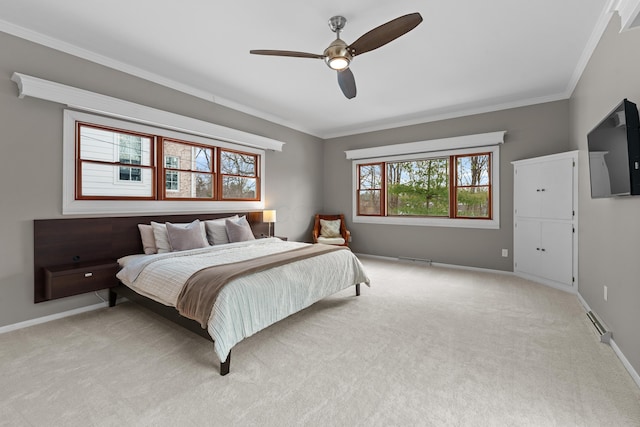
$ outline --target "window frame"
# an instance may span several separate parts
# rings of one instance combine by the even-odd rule
[[[488,152],[477,152],[479,153],[467,154],[458,154],[451,157],[452,161],[451,168],[453,172],[451,181],[453,184],[450,189],[450,208],[451,212],[454,212],[454,218],[459,219],[490,220],[493,216],[493,181],[492,177],[493,159],[492,153]],[[458,189],[463,188],[479,188],[482,187],[488,187],[488,191],[489,203],[487,207],[488,213],[488,217],[477,217],[463,216],[458,214]],[[462,185],[458,184],[458,166],[457,159],[465,157],[477,157],[484,156],[488,156],[488,166],[487,166],[490,183],[489,185]]]
[[[159,200],[192,201],[219,201],[216,196],[217,192],[216,187],[217,178],[216,163],[216,154],[218,150],[218,146],[210,146],[189,141],[185,141],[174,138],[169,138],[162,136],[158,138],[157,148],[158,150],[158,159],[162,159],[161,165],[158,169],[157,183],[163,182],[165,183],[160,189],[158,196]],[[170,168],[167,170],[176,172],[178,175],[178,184],[180,180],[180,172],[195,174],[206,174],[211,176],[212,182],[212,196],[209,198],[187,197],[179,197],[171,196],[171,193],[175,193],[179,192],[179,186],[177,190],[168,190],[166,187],[166,175],[167,169],[164,142],[167,142],[189,146],[192,152],[196,148],[200,148],[211,149],[211,171],[207,172],[180,166],[180,159],[178,158],[178,168]]]
[[[384,163],[377,161],[379,162],[361,163],[356,169],[356,174],[355,183],[356,188],[355,203],[355,211],[360,216],[380,217],[386,214],[386,185],[384,185],[387,177],[386,170]],[[360,186],[361,182],[360,170],[360,166],[376,166],[381,164],[381,180],[382,188],[370,188],[364,190],[374,191],[380,191],[380,202],[379,208],[380,214],[364,214],[360,212],[360,194],[363,190]]]
[[[114,200],[114,196],[94,195],[84,195],[82,192],[82,168],[84,164],[97,164],[114,166],[118,172],[114,173],[113,184],[122,185],[129,187],[133,186],[141,188],[150,185],[151,196],[128,196],[124,195],[116,197],[119,199],[128,200],[153,200],[156,193],[155,181],[154,177],[156,173],[154,163],[154,136],[146,133],[127,130],[126,129],[81,121],[76,121],[74,125],[75,129],[74,142],[75,152],[74,156],[75,168],[75,200]],[[112,161],[105,161],[86,159],[80,159],[80,142],[81,138],[80,129],[84,127],[107,131],[127,134],[150,139],[149,165],[141,164],[134,167],[141,170],[146,169],[150,170],[152,179],[150,183],[145,183],[141,172],[141,181],[121,180],[119,176],[120,168],[133,168],[132,164],[121,163],[119,156],[119,146],[114,144],[113,148],[114,152]]]
[[[261,160],[259,156],[255,156],[255,175],[251,176],[247,176],[231,174],[226,174],[222,172],[222,151],[230,152],[244,155],[250,153],[229,149],[218,150],[217,159],[217,163],[219,166],[219,173],[220,179],[217,181],[218,185],[217,191],[219,195],[219,199],[224,201],[255,200],[260,200],[261,196],[260,185],[261,180],[259,171]],[[256,183],[256,198],[252,199],[232,198],[225,198],[223,190],[223,179],[228,176],[255,179]]]
[[[500,155],[499,144],[490,146],[481,146],[448,150],[423,151],[416,153],[389,155],[374,158],[368,157],[356,158],[352,157],[352,219],[354,223],[398,225],[429,226],[467,228],[494,229],[500,228],[499,208],[500,204],[499,196],[500,192]],[[455,156],[463,156],[471,154],[490,154],[492,167],[490,168],[491,186],[491,203],[489,208],[492,215],[491,219],[481,218],[422,217],[417,216],[384,216],[360,215],[359,210],[357,192],[359,184],[359,166],[369,164],[384,163],[386,173],[386,162],[419,160]],[[384,151],[393,151],[393,145],[372,149],[374,153]],[[385,182],[384,200],[382,204],[382,212],[386,215],[386,180]],[[452,194],[450,196],[450,203],[454,203]],[[454,191],[454,187],[450,185],[450,191]],[[398,147],[397,151],[402,151],[402,147]],[[352,152],[347,152],[348,159]]]
[[[173,213],[196,212],[220,212],[262,210],[265,206],[264,194],[265,176],[265,150],[202,136],[103,116],[65,109],[63,125],[63,214],[145,214],[158,212]],[[152,198],[154,199],[108,199],[102,198],[76,199],[76,140],[76,122],[82,122],[93,126],[119,129],[127,132],[157,135],[173,140],[186,141],[214,148],[214,159],[216,156],[215,147],[233,150],[243,153],[258,155],[258,173],[260,178],[258,190],[261,200],[189,200]],[[159,162],[157,153],[155,149],[152,162],[156,170],[154,183],[158,181],[158,170],[164,169],[164,162]],[[154,188],[155,194],[162,192],[159,188]]]

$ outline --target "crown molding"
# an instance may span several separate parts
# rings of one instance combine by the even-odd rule
[[[640,12],[640,0],[610,0],[609,10],[612,12],[617,12],[621,18],[621,27],[620,32],[626,31],[640,26],[640,20],[638,16]]]

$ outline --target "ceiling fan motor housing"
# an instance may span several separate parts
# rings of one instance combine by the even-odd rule
[[[348,46],[342,39],[338,38],[327,47],[323,53],[325,56],[325,61],[327,65],[331,68],[335,70],[342,70],[348,67],[352,59],[352,56],[348,49]]]

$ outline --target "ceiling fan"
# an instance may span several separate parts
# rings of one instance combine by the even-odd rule
[[[342,16],[335,16],[329,19],[328,24],[332,31],[336,33],[337,37],[324,51],[322,55],[303,52],[279,50],[250,50],[251,54],[323,59],[329,67],[337,71],[338,83],[344,95],[350,99],[356,97],[356,86],[354,76],[349,67],[351,60],[356,56],[381,47],[412,30],[424,20],[419,13],[412,13],[397,18],[375,28],[364,34],[349,46],[340,38],[340,34],[346,23],[346,19]]]

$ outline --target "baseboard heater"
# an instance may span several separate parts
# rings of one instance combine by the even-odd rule
[[[611,339],[611,332],[606,330],[600,322],[592,311],[587,312],[587,316],[592,323],[600,337],[601,342],[609,344]]]
[[[398,257],[398,260],[404,261],[421,262],[431,265],[432,264],[432,260],[430,259],[424,259],[408,257]]]

